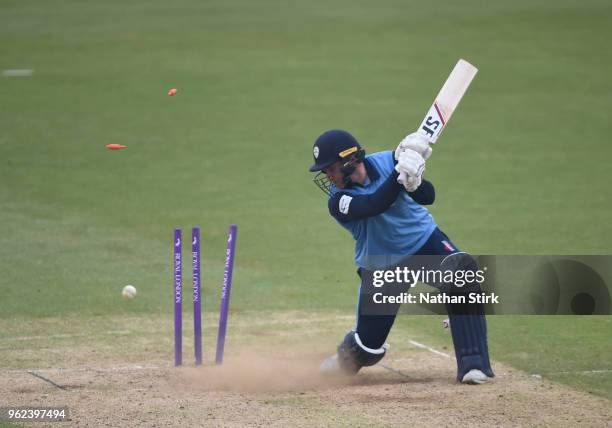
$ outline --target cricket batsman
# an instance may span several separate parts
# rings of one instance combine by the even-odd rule
[[[336,355],[327,358],[320,367],[322,371],[337,371],[355,375],[362,367],[375,365],[384,357],[388,347],[385,343],[399,308],[399,304],[387,305],[380,314],[366,309],[370,296],[372,270],[411,265],[411,261],[423,256],[434,256],[436,267],[443,271],[474,270],[478,269],[475,259],[467,253],[459,250],[437,225],[425,206],[433,204],[435,197],[434,185],[423,178],[426,161],[433,152],[427,139],[415,133],[404,138],[395,151],[376,152],[367,156],[357,140],[348,132],[341,130],[330,130],[319,136],[313,146],[314,163],[309,170],[317,173],[313,180],[329,197],[328,210],[338,223],[350,232],[355,240],[355,261],[361,281],[356,327],[346,335],[338,347]],[[482,304],[445,304],[449,317],[457,364],[457,381],[470,384],[483,384],[494,376],[489,360],[486,323]],[[478,284],[470,284],[471,289],[480,291]],[[397,182],[402,172],[402,183]]]

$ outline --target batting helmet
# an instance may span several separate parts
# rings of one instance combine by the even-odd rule
[[[315,172],[323,170],[338,161],[347,161],[354,158],[359,161],[362,161],[365,155],[365,152],[355,138],[349,132],[342,130],[330,130],[319,136],[315,142],[313,148],[313,154],[315,163],[310,167],[310,172]]]
[[[351,183],[350,176],[361,162],[365,159],[365,152],[354,137],[346,131],[340,130],[331,130],[324,133],[317,138],[313,147],[313,154],[315,163],[310,167],[310,172],[315,172],[319,171],[313,179],[316,185],[328,195],[331,193],[332,183],[325,173],[321,171],[329,167],[336,162],[342,161],[341,170],[343,176],[343,180],[346,186]]]

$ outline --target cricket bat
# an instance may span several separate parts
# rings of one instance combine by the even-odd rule
[[[453,114],[460,101],[477,73],[478,69],[468,62],[460,58],[442,87],[422,122],[416,132],[426,137],[431,144],[435,143]],[[405,178],[405,174],[401,173],[397,182],[403,182]]]

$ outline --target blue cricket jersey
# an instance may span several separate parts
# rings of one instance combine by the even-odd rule
[[[368,269],[380,269],[390,266],[406,256],[414,254],[428,239],[437,226],[429,211],[422,204],[433,204],[434,193],[433,186],[425,180],[416,192],[408,193],[396,180],[395,162],[393,151],[384,151],[368,155],[364,162],[369,180],[363,185],[353,184],[343,190],[333,186],[328,203],[330,214],[345,228],[350,232],[355,240],[355,262],[358,267]]]

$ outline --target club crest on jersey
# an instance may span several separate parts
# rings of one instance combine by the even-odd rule
[[[319,150],[318,146],[314,146],[313,151],[314,158],[317,159],[319,154]]]

